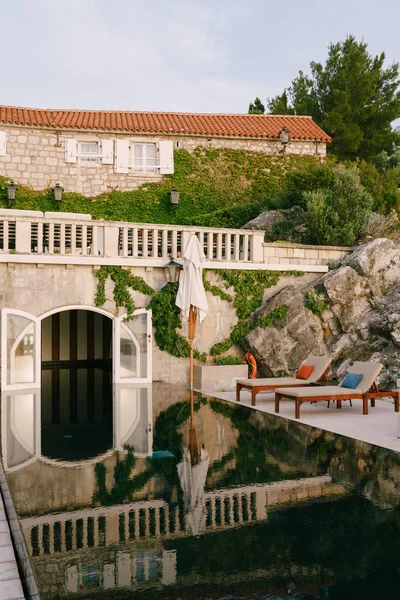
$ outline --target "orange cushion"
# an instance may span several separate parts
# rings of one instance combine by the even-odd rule
[[[297,374],[296,373],[296,378],[305,380],[309,378],[311,374],[314,369],[314,365],[302,365]]]

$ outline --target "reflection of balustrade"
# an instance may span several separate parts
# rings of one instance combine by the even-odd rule
[[[109,544],[143,539],[177,537],[185,535],[185,516],[183,508],[178,505],[170,505],[162,500],[152,500],[105,508],[87,509],[72,512],[20,519],[31,556],[39,556],[104,546]],[[333,486],[330,475],[297,480],[290,480],[269,484],[239,487],[233,489],[212,491],[204,494],[206,517],[202,532],[220,529],[225,529],[265,519],[267,518],[267,508],[289,502],[312,499],[321,496],[344,493],[342,486]]]

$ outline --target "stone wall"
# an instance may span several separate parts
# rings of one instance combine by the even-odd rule
[[[326,265],[330,262],[335,263],[342,261],[351,251],[351,248],[347,247],[325,246],[304,245],[298,244],[294,245],[273,243],[263,243],[264,251],[264,262],[268,264],[279,264],[286,265],[290,264],[307,265]]]
[[[132,190],[147,182],[162,180],[162,175],[150,173],[145,174],[131,172],[127,174],[116,173],[113,165],[99,164],[89,164],[69,163],[65,162],[65,140],[70,137],[81,141],[100,141],[104,139],[127,139],[139,142],[155,143],[164,140],[171,140],[175,148],[179,147],[191,151],[200,145],[221,148],[241,149],[275,154],[283,149],[280,142],[269,140],[222,138],[208,138],[200,136],[159,136],[145,135],[137,136],[117,133],[81,132],[77,130],[63,130],[57,136],[54,130],[39,128],[6,125],[2,124],[0,129],[6,132],[6,156],[0,156],[0,175],[37,190],[53,187],[58,181],[68,191],[77,192],[87,196],[93,196],[117,188],[122,191]],[[316,154],[316,143],[311,141],[294,141],[289,143],[286,149],[286,154],[305,155]],[[318,154],[323,157],[326,153],[326,143],[319,143]]]

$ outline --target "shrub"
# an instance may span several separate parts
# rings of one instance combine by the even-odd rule
[[[311,310],[315,314],[321,314],[327,307],[327,301],[326,297],[322,294],[320,294],[316,291],[314,287],[311,287],[307,292],[305,296],[305,306]]]
[[[359,175],[356,167],[347,168],[341,165],[335,168],[332,188],[306,192],[303,195],[307,210],[306,216],[309,241],[316,244],[353,245],[364,234],[368,219],[371,213],[373,201],[372,197],[361,184]]]
[[[215,364],[218,365],[241,365],[245,364],[242,358],[232,355],[227,355],[229,356],[221,357],[215,359]]]

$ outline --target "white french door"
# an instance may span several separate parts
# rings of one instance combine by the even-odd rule
[[[148,383],[152,382],[152,314],[150,310],[143,309],[139,309],[134,312],[132,320],[126,321],[124,316],[119,317],[114,319],[113,370],[113,379],[115,384]]]
[[[114,447],[118,450],[122,451],[126,446],[133,447],[135,455],[144,456],[152,456],[153,435],[152,430],[152,386],[150,382],[146,384],[114,385]]]
[[[41,384],[41,324],[40,319],[28,313],[19,310],[3,309],[1,317],[1,385],[2,391],[6,391],[39,388]]]

